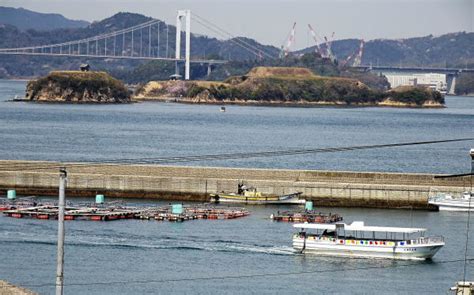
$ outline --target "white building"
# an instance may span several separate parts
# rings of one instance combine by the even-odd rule
[[[446,92],[447,85],[446,80],[446,74],[430,73],[415,73],[411,74],[393,73],[384,73],[387,79],[391,86],[391,88],[395,88],[399,86],[426,86],[432,89],[437,90],[441,92]]]

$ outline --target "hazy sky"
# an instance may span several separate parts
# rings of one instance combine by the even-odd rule
[[[20,7],[41,12],[59,13],[69,18],[92,21],[103,19],[121,11],[141,13],[174,24],[177,9],[188,9],[234,34],[248,36],[266,44],[271,44],[279,47],[287,37],[293,23],[297,21],[295,49],[314,45],[306,25],[310,23],[321,36],[328,35],[335,31],[335,39],[354,38],[374,39],[379,38],[401,38],[433,34],[438,35],[449,32],[466,31],[473,31],[474,13],[474,0],[303,0],[299,1],[281,0],[148,0],[0,0],[0,6]],[[216,36],[197,23],[192,22],[192,32]]]

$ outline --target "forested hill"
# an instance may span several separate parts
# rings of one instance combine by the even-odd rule
[[[474,67],[474,32],[459,32],[436,36],[429,35],[429,36],[396,40],[382,39],[371,40],[365,43],[362,59],[362,64],[405,66],[462,67]],[[337,40],[332,42],[332,50],[339,60],[343,60],[349,55],[359,50],[360,40],[354,39],[346,39],[344,40]],[[299,52],[313,52],[315,48],[309,47]]]
[[[122,12],[101,21],[93,23],[83,28],[58,29],[47,31],[28,30],[23,31],[12,25],[0,25],[0,48],[13,47],[19,47],[58,43],[86,38],[109,32],[111,32],[143,23],[152,19],[140,14]],[[48,57],[0,56],[0,77],[26,77],[45,75],[51,70],[61,69],[62,70],[77,69],[78,65],[85,62],[90,63],[94,69],[109,70],[113,71],[119,69],[131,69],[143,63],[143,61],[125,60],[106,60],[78,58]],[[222,40],[200,35],[192,34],[191,41],[191,54],[193,58],[222,58],[234,60],[254,60],[256,55],[235,45],[232,40]],[[176,29],[174,25],[166,25],[163,21],[160,25],[160,56],[164,57],[167,52],[169,57],[174,56]],[[277,57],[279,53],[279,48],[263,45],[254,40],[245,38],[246,43],[251,44]],[[125,42],[126,54],[130,54],[130,36],[126,36]],[[158,44],[158,35],[155,26],[152,38],[152,44]],[[138,55],[138,46],[136,46],[134,55]],[[167,51],[166,46],[167,40],[169,45]],[[184,54],[184,45],[182,49]]]
[[[90,24],[86,21],[68,19],[59,14],[47,13],[40,13],[21,8],[4,7],[0,6],[0,24],[5,24],[12,25],[21,30],[33,29],[43,31],[61,28],[74,28],[85,27]]]
[[[474,67],[474,33],[453,33],[437,37],[431,36],[398,40],[375,40],[366,42],[362,63],[367,64],[414,66],[435,66]],[[76,70],[81,63],[89,63],[93,70],[102,70],[107,71],[129,82],[143,82],[153,79],[164,79],[174,72],[174,62],[154,62],[150,63],[146,61],[85,58],[29,56],[6,56],[0,56],[0,78],[33,77],[44,75],[53,70]],[[192,33],[191,42],[191,57],[196,58],[228,59],[232,62],[224,66],[217,67],[211,77],[206,77],[207,71],[205,66],[193,65],[192,73],[194,79],[222,79],[232,75],[241,75],[256,66],[302,66],[310,68],[320,75],[340,75],[339,71],[325,61],[311,58],[309,64],[304,63],[305,59],[297,52],[284,59],[271,59],[261,60],[252,53],[238,46],[231,40],[222,40]],[[33,29],[23,30],[11,24],[0,25],[0,48],[29,46],[58,43],[86,38],[144,23],[152,18],[139,14],[122,12],[103,20],[78,28],[61,28],[47,31]],[[174,56],[175,35],[176,31],[175,26],[166,24],[162,22],[159,27],[160,31],[160,48],[161,56]],[[356,39],[334,41],[332,47],[339,60],[343,60],[349,55],[358,50],[360,41]],[[246,43],[276,57],[279,57],[280,49],[274,46],[263,45],[252,39],[244,38]],[[125,36],[125,54],[131,54],[130,36]],[[152,44],[158,44],[157,25],[152,32]],[[384,86],[378,81],[372,82],[362,77],[364,83]],[[307,48],[302,52],[312,52],[315,48]],[[138,55],[138,47],[136,46],[134,55]],[[165,45],[168,41],[168,51]],[[134,72],[136,68],[140,73]],[[133,74],[134,80],[129,76]],[[293,58],[299,58],[294,62]],[[313,66],[313,61],[317,61]]]

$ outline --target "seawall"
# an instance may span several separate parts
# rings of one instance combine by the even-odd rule
[[[223,192],[236,192],[238,181],[242,181],[248,186],[254,186],[264,193],[279,194],[301,191],[306,199],[314,200],[316,206],[337,206],[356,207],[429,209],[427,202],[430,191],[460,193],[468,189],[470,183],[468,177],[454,178],[434,178],[435,174],[417,174],[395,173],[326,171],[304,170],[258,169],[145,165],[112,164],[100,164],[76,165],[72,163],[66,163],[31,161],[0,161],[0,193],[4,195],[7,189],[16,189],[19,195],[47,195],[56,196],[58,192],[59,172],[58,167],[64,165],[68,172],[67,196],[93,196],[97,193],[104,193],[110,197],[133,198],[152,198],[164,200],[207,201],[210,193]]]

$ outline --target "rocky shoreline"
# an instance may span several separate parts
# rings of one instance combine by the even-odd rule
[[[25,100],[43,103],[66,103],[81,104],[85,103],[90,104],[115,103],[130,103],[130,93],[123,83],[104,72],[91,72],[69,71],[57,71],[38,79],[29,81],[26,88]]]
[[[306,68],[285,68],[257,67],[244,76],[232,77],[223,82],[197,81],[152,81],[138,88],[132,100],[139,101],[148,101],[152,100],[170,102],[168,101],[193,104],[223,104],[246,105],[315,107],[326,106],[366,107],[376,107],[440,108],[444,107],[444,98],[439,92],[420,87],[401,87],[387,91],[374,90],[357,80],[338,77],[324,77],[316,76]]]
[[[120,81],[103,72],[57,71],[39,79],[28,81],[25,98],[18,101],[29,101],[41,103],[96,104],[118,104],[145,101],[158,101],[197,104],[303,107],[337,106],[342,107],[387,107],[410,108],[444,108],[444,97],[438,92],[426,88],[405,86],[387,91],[375,90],[355,79],[339,77],[322,77],[314,74],[307,68],[265,67],[258,67],[251,70],[247,75],[232,77],[223,82],[205,81],[151,81],[144,85],[139,86],[132,97],[129,89]]]
[[[366,103],[348,104],[342,101],[336,102],[314,102],[302,100],[296,101],[292,101],[270,100],[266,101],[246,100],[232,100],[228,99],[220,100],[211,99],[203,100],[198,100],[187,97],[132,97],[133,102],[148,102],[152,101],[159,102],[168,102],[187,104],[227,105],[252,106],[262,106],[285,107],[348,107],[380,107],[403,108],[445,108],[445,105],[432,101],[427,102],[422,105],[395,102],[388,100],[388,99],[376,104]]]

